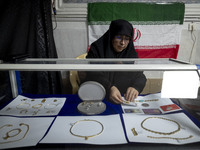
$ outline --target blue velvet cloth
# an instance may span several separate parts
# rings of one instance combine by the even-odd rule
[[[79,116],[84,115],[80,113],[77,109],[78,104],[82,102],[84,102],[77,96],[79,95],[71,95],[73,94],[65,95],[39,95],[25,94],[21,94],[24,96],[31,98],[42,98],[55,97],[59,97],[66,98],[66,101],[63,107],[59,113],[58,116]],[[106,105],[106,110],[102,113],[98,115],[105,115],[118,114],[122,114],[122,110],[121,105],[118,105],[112,104],[109,102],[108,102],[104,99],[103,101]]]
[[[79,95],[66,94],[68,95],[44,95],[26,94],[20,94],[22,95],[31,98],[42,98],[55,97],[66,98],[66,101],[63,107],[60,111],[58,115],[56,116],[80,116],[84,115],[79,112],[77,108],[78,104],[82,102],[82,100],[77,96]],[[104,115],[119,114],[122,120],[122,115],[123,111],[122,110],[121,105],[119,105],[113,104],[109,102],[104,99],[103,101],[106,105],[106,110],[102,113],[98,115]],[[191,115],[185,110],[184,109],[178,112],[172,112],[175,113],[184,112],[200,129],[200,121],[195,118]],[[0,109],[6,106],[8,103],[0,107]],[[122,121],[122,123],[124,127],[124,123]],[[10,100],[9,104],[11,102]],[[181,107],[180,104],[179,107]]]

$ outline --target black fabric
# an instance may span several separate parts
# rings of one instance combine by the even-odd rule
[[[108,31],[101,37],[96,41],[92,43],[90,49],[86,58],[138,58],[138,56],[134,48],[133,42],[131,40],[133,37],[133,30],[132,25],[128,22],[124,20],[114,20],[116,21],[112,21]],[[143,72],[88,72],[86,77],[86,81],[91,80],[96,81],[102,84],[105,88],[107,92],[107,97],[109,92],[109,91],[112,86],[116,86],[122,94],[125,94],[128,87],[133,87],[138,90],[139,94],[143,89],[146,83],[146,78]],[[112,44],[112,39],[117,35],[126,35],[130,37],[130,41],[126,49],[125,49],[121,52],[118,53],[114,51]]]
[[[124,20],[114,20],[116,21],[112,21],[108,31],[101,37],[98,40],[91,44],[91,46],[88,55],[87,54],[86,58],[138,58],[138,56],[134,48],[133,42],[130,41],[129,44],[126,49],[121,52],[122,53],[117,53],[113,50],[112,43],[112,39],[117,35],[126,35],[132,37],[129,39],[133,39],[133,29],[132,25],[128,22]]]
[[[1,56],[14,55],[23,54],[27,54],[31,58],[57,58],[56,48],[54,42],[52,25],[51,14],[51,0],[2,0],[0,6],[1,11],[0,18],[1,21],[0,26],[0,52]],[[20,72],[22,85],[22,89],[23,93],[42,94],[61,94],[60,72],[49,72],[45,71],[39,72],[33,72]]]

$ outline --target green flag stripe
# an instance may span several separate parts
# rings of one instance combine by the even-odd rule
[[[165,25],[167,23],[171,24],[177,22],[175,23],[183,24],[185,7],[184,3],[161,4],[143,3],[111,3],[103,2],[101,3],[88,3],[88,24],[98,24],[96,23],[103,24],[108,24],[113,20],[120,19],[124,19],[133,23],[134,24],[162,24],[162,21]]]

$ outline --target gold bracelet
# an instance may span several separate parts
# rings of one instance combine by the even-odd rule
[[[103,132],[104,128],[103,124],[100,122],[96,120],[84,119],[86,120],[81,120],[76,122],[72,125],[70,129],[70,133],[74,136],[80,137],[85,139],[86,140],[87,140],[92,137],[98,136],[99,135]],[[80,135],[76,134],[73,133],[72,130],[75,125],[81,122],[85,122],[83,121],[91,121],[99,123],[101,125],[102,129],[99,133],[93,135],[85,136]]]
[[[42,106],[42,104],[37,104],[33,106],[32,107],[32,108],[37,109],[41,108]]]
[[[29,108],[31,104],[24,102],[19,104],[15,107],[18,109],[22,109]],[[27,105],[27,107],[23,107],[23,105]],[[20,107],[21,105],[22,107],[23,108]]]
[[[180,138],[168,137],[159,137],[147,136],[148,138],[159,139],[166,139],[179,140],[185,140],[189,139],[193,137],[192,135],[189,136],[184,138]]]
[[[22,109],[20,112],[21,115],[22,113],[23,111],[25,114],[29,111],[26,109]]]
[[[44,107],[44,109],[51,110],[55,108],[60,104],[62,103],[53,104],[49,103],[51,104],[46,104]],[[54,106],[49,108],[47,106]]]
[[[6,133],[6,137],[3,137],[3,139],[7,140],[8,138],[12,138],[20,134],[22,130],[19,128],[15,128],[17,129],[13,129],[9,131]],[[11,135],[9,134],[13,132],[14,132],[17,131],[15,134]]]
[[[149,117],[145,119],[141,122],[141,127],[147,131],[157,134],[165,135],[169,135],[174,134],[179,131],[180,131],[181,127],[179,123],[173,120],[167,119],[168,118],[156,117]],[[176,124],[178,128],[174,131],[168,133],[155,131],[145,128],[144,125],[143,125],[146,120],[150,119],[154,119],[155,118],[165,120],[172,122]]]
[[[150,102],[155,101],[159,101],[159,99],[152,99],[150,100],[137,100],[134,102]]]

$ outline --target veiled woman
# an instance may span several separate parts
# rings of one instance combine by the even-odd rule
[[[87,58],[138,58],[138,56],[134,48],[133,41],[132,43],[133,35],[133,27],[128,21],[120,19],[112,21],[108,30],[104,35],[94,42],[92,43],[89,51],[86,57]],[[93,72],[87,73],[86,81],[87,80],[89,80],[96,81],[102,84],[106,90],[107,99],[113,103],[118,104],[123,103],[122,96],[128,101],[134,101],[134,100],[139,94],[143,89],[146,83],[146,78],[143,72],[124,72],[120,71],[122,72]]]

